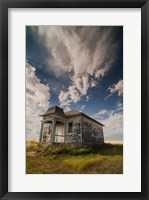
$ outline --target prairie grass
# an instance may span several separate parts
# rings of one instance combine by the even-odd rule
[[[27,152],[36,151],[38,146],[38,143],[35,141],[27,141],[26,144],[26,150]]]
[[[123,145],[115,145],[107,144],[100,146],[89,147],[83,148],[72,148],[72,146],[67,144],[63,145],[52,145],[40,144],[33,141],[29,141],[26,145],[26,173],[29,174],[123,174]]]
[[[64,164],[65,163],[71,167],[78,172],[82,172],[81,171],[88,168],[94,164],[98,163],[98,162],[104,158],[100,157],[78,157],[74,159],[73,156],[72,158],[68,158],[64,160]]]
[[[122,156],[97,156],[91,155],[93,156],[78,157],[74,159],[75,158],[67,158],[67,159],[63,161],[78,173],[91,174],[111,174],[109,173],[114,174],[112,173],[117,174],[122,173]]]

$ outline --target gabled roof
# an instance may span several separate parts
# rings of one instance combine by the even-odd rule
[[[65,115],[69,116],[73,116],[81,114],[83,112],[80,112],[75,110],[71,110],[66,112],[65,111]]]
[[[71,111],[65,112],[65,114],[68,118],[69,117],[75,116],[82,115],[91,120],[103,126],[104,126],[102,123],[94,119],[82,112],[74,110],[69,110]]]
[[[103,124],[98,121],[94,119],[82,112],[74,110],[70,110],[70,111],[64,113],[63,109],[57,106],[55,106],[50,108],[46,111],[47,112],[39,116],[45,117],[44,116],[52,115],[50,114],[55,114],[60,115],[67,118],[75,116],[79,116],[80,115],[84,116],[89,119],[103,126],[104,126]]]

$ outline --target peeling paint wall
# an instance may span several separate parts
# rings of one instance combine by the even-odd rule
[[[75,117],[71,117],[67,119],[66,130],[66,139],[65,141],[69,143],[80,143],[82,141],[81,128],[81,116],[77,116]],[[69,123],[73,123],[73,128],[72,126],[73,132],[69,133],[68,130]]]
[[[61,117],[63,116],[59,116],[53,115],[55,116],[49,116],[51,119],[51,117],[55,117],[55,121],[57,121],[57,123],[55,125],[55,131],[54,142],[58,142],[65,143],[63,142],[70,143],[79,143],[91,145],[98,144],[102,144],[104,143],[103,128],[100,124],[84,116],[75,116],[67,118]],[[42,138],[42,142],[50,143],[51,141],[51,134],[53,134],[52,129],[53,127],[52,122],[47,122],[43,124]],[[72,132],[69,132],[69,123],[72,123]],[[64,137],[56,136],[58,135],[64,135]],[[48,117],[46,117],[46,120],[48,120]],[[59,130],[58,128],[59,126]]]
[[[82,126],[82,143],[85,144],[102,144],[104,143],[103,130],[102,126],[97,123],[92,121],[89,119],[85,117],[83,117]]]
[[[51,132],[52,132],[51,128],[51,124],[49,123],[44,123],[43,127],[42,138],[42,142],[50,142],[51,138]]]
[[[53,130],[52,132],[53,127],[52,122],[54,118],[55,120],[55,134],[57,135],[61,135],[60,131],[61,133],[62,131],[62,135],[64,135],[65,129],[65,119],[66,121],[65,117],[59,115],[53,114],[46,116],[43,117],[43,130],[40,131],[42,131],[41,142],[48,143],[52,142],[52,139],[51,134],[53,134]],[[64,142],[64,136],[63,138],[59,136],[55,136],[54,138],[54,142]],[[61,125],[57,122],[61,122],[62,123]],[[62,126],[61,127],[61,128],[58,127]]]

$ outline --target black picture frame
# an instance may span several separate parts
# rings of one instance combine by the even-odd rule
[[[148,173],[149,165],[149,139],[148,135],[149,133],[148,118],[149,108],[148,104],[149,98],[149,64],[148,60],[149,36],[148,38],[149,30],[149,4],[148,0],[0,0],[0,48],[0,92],[0,195],[1,199],[36,199],[87,199],[114,199],[116,198],[125,200],[126,199],[132,199],[130,198],[141,200],[145,199],[149,199],[148,185],[149,183],[149,171]],[[107,192],[109,193],[99,192],[92,193],[90,192],[86,193],[72,192],[61,192],[57,193],[51,192],[37,192],[39,193],[31,192],[9,192],[8,189],[8,122],[8,100],[9,96],[8,91],[8,28],[8,8],[141,8],[141,128],[141,172],[141,192]]]

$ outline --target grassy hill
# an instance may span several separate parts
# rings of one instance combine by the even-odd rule
[[[123,174],[123,145],[109,144],[105,144],[101,146],[90,147],[82,148],[73,148],[69,145],[56,145],[52,146],[44,144],[40,144],[36,142],[32,141],[28,141],[26,144],[26,173],[29,174]]]

